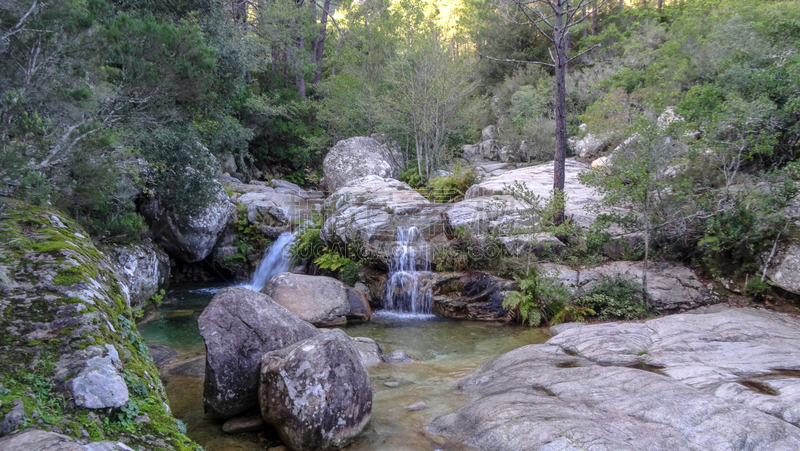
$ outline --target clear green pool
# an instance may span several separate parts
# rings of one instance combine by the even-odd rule
[[[418,362],[413,364],[377,365],[370,369],[373,388],[373,413],[369,424],[360,438],[348,450],[392,450],[463,449],[446,444],[424,432],[424,427],[433,416],[454,410],[469,400],[457,392],[455,387],[457,380],[470,373],[481,364],[509,351],[528,344],[544,342],[549,337],[543,330],[498,323],[451,321],[434,317],[410,318],[378,312],[372,322],[343,328],[349,335],[373,338],[388,351],[401,349]],[[205,348],[198,331],[197,318],[219,287],[189,287],[173,290],[167,295],[176,301],[162,306],[154,320],[139,326],[140,331],[149,344],[164,344],[178,351],[186,359],[203,355]],[[209,451],[238,450],[264,450],[270,440],[256,434],[229,436],[222,432],[221,425],[204,418],[202,402],[203,379],[165,374],[163,378],[174,414],[188,425],[188,435]],[[405,407],[422,400],[429,406],[422,411],[408,412]],[[385,382],[400,382],[397,387],[386,386]]]

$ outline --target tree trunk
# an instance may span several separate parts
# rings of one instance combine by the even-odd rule
[[[565,79],[569,56],[568,57],[570,36],[564,25],[564,15],[562,3],[558,2],[554,11],[554,29],[556,53],[555,62],[556,94],[555,100],[556,126],[556,149],[554,161],[554,180],[553,184],[554,196],[564,192],[565,180],[565,164],[567,144],[566,115],[566,83]],[[562,203],[560,211],[556,212],[553,219],[556,225],[563,224],[565,217]]]
[[[596,6],[592,9],[591,16],[591,34],[594,36],[598,35],[597,34],[597,27],[598,23],[597,12],[597,6],[595,5]]]
[[[658,4],[657,7],[659,11],[662,9],[663,4],[663,0],[658,0]]]
[[[649,193],[645,193],[646,198],[645,203],[645,238],[644,236],[645,245],[644,266],[642,280],[642,297],[645,302],[647,302],[647,274],[649,258],[650,225],[649,210]]]
[[[297,73],[295,82],[298,89],[298,93],[301,98],[306,99],[306,90],[305,81],[304,77],[302,73]],[[300,59],[302,56],[301,54],[304,49],[304,39],[301,37],[297,39],[296,44],[298,52],[296,53]]]
[[[327,27],[328,13],[330,6],[330,0],[324,0],[322,15],[320,22],[320,31],[319,36],[316,42],[315,55],[316,68],[315,69],[312,84],[316,85],[321,80],[321,76],[323,53]]]

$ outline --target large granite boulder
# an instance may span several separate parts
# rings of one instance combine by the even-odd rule
[[[459,388],[474,399],[457,411],[432,419],[428,431],[480,450],[570,450],[589,449],[612,450],[794,450],[800,447],[798,404],[800,393],[796,370],[800,365],[800,319],[753,309],[730,309],[715,313],[673,315],[638,324],[609,324],[575,327],[561,332],[545,344],[522,347],[484,365],[458,383]]]
[[[697,275],[692,269],[679,264],[662,262],[658,263],[650,262],[647,271],[647,280],[648,306],[663,313],[676,312],[682,309],[692,309],[713,302],[713,297],[707,288],[702,284]],[[597,266],[574,269],[565,265],[551,264],[541,264],[542,268],[559,279],[563,285],[573,293],[589,289],[607,279],[618,277],[640,284],[644,270],[644,262],[616,261]]]
[[[221,290],[217,293],[198,319],[199,329],[206,346],[206,370],[203,401],[206,412],[217,418],[224,419],[233,417],[258,406],[258,374],[261,356],[267,352],[285,347],[320,333],[315,327],[297,317],[264,294],[239,287],[232,287]]]
[[[507,192],[509,187],[518,181],[534,194],[544,199],[549,198],[553,185],[553,162],[506,171],[499,175],[484,180],[468,189],[465,195],[466,200],[502,194]],[[567,201],[565,207],[565,213],[568,217],[572,217],[581,227],[588,228],[597,219],[597,213],[592,211],[588,207],[602,198],[591,188],[584,185],[578,180],[578,174],[588,169],[586,165],[578,162],[573,158],[568,158],[565,164],[565,191],[567,195]]]
[[[781,212],[789,221],[788,230],[771,261],[765,275],[767,279],[779,288],[796,295],[800,295],[800,194]],[[762,256],[762,261],[766,263],[769,259],[769,253]],[[800,183],[796,184],[800,189]]]
[[[39,207],[0,197],[0,343],[0,436],[10,434],[20,438],[19,430],[42,424],[43,418],[59,418],[48,426],[50,431],[84,440],[90,434],[114,441],[125,435],[125,441],[139,449],[157,449],[153,442],[169,443],[192,450],[196,445],[178,430],[172,418],[164,389],[148,349],[136,328],[128,296],[131,292],[116,260],[98,250],[86,232],[65,214],[51,207]],[[137,423],[133,435],[118,427],[118,409],[138,405],[141,414],[160,421]],[[0,444],[0,449],[28,449],[13,440],[9,439]]]
[[[338,190],[325,201],[325,210],[331,212],[320,232],[321,238],[330,246],[345,248],[364,253],[359,257],[372,259],[378,265],[386,268],[393,254],[397,236],[397,228],[403,226],[415,226],[429,245],[446,242],[445,219],[442,213],[444,205],[433,204],[405,183],[396,180],[374,176],[369,176],[356,180]],[[431,256],[426,252],[429,248],[417,250],[420,261]]]
[[[359,435],[369,421],[372,407],[372,388],[368,373],[351,339],[342,330],[334,329],[284,348],[264,354],[261,363],[259,394],[262,418],[276,429],[282,440],[293,450],[337,450],[343,448]]]
[[[214,246],[234,213],[235,209],[228,199],[227,195],[220,184],[217,189],[217,197],[212,203],[195,216],[184,216],[171,212],[164,208],[157,198],[149,198],[141,205],[141,211],[147,221],[156,241],[168,254],[181,261],[188,263],[200,261],[210,254]]]
[[[382,144],[379,140],[369,137],[354,137],[340,141],[330,149],[323,162],[324,184],[331,192],[335,191],[356,179],[372,175],[384,178],[397,178],[400,170],[403,166],[403,157],[399,147],[395,143],[388,141]]]
[[[609,146],[601,139],[588,132],[583,138],[576,140],[569,140],[570,146],[578,157],[587,160],[593,160],[599,157],[601,152]]]
[[[293,274],[288,272],[279,274],[270,279],[261,291],[263,293],[301,319],[318,327],[322,327],[346,324],[348,317],[362,317],[364,321],[372,318],[371,310],[365,298],[360,304],[357,292],[350,294],[349,290],[356,291],[338,280],[330,277]],[[353,305],[351,309],[351,296]]]
[[[128,287],[131,307],[135,309],[142,306],[159,290],[168,286],[170,274],[170,267],[169,256],[156,245],[149,240],[142,243],[115,247],[111,248],[111,253],[120,267],[120,273],[126,278],[124,286]]]

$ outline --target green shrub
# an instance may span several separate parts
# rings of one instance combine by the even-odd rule
[[[289,254],[292,258],[294,264],[298,264],[304,261],[318,258],[326,248],[320,237],[320,228],[309,226],[297,235],[289,250]]]
[[[756,277],[748,281],[745,288],[745,294],[750,301],[766,301],[770,299],[769,293],[772,287],[772,285],[767,281],[759,277]]]
[[[601,319],[636,319],[648,316],[649,312],[641,296],[642,292],[641,286],[618,275],[612,278],[604,278],[601,282],[575,301],[576,306],[590,308]]]
[[[341,267],[339,273],[339,279],[346,284],[352,287],[358,280],[358,272],[362,265],[362,262],[356,262],[350,261]]]
[[[447,203],[462,199],[467,190],[473,185],[479,182],[480,178],[472,167],[462,168],[460,161],[454,169],[453,175],[435,177],[428,181],[426,194],[429,199],[439,203]]]
[[[556,316],[562,311],[569,300],[570,295],[566,288],[554,277],[533,267],[526,278],[515,278],[521,290],[508,294],[503,301],[503,308],[516,311],[519,321],[525,325],[526,322],[532,326],[537,326]]]
[[[574,303],[568,303],[557,313],[552,317],[549,323],[551,325],[555,325],[567,322],[584,322],[587,316],[592,316],[596,314],[594,310],[588,307],[578,305]]]
[[[415,188],[419,186],[422,180],[422,178],[417,169],[416,164],[411,164],[414,162],[409,162],[409,167],[401,172],[397,180],[403,181],[413,188]]]

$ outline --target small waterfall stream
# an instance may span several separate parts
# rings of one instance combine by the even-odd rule
[[[273,276],[288,271],[291,260],[288,254],[289,249],[294,240],[297,232],[292,233],[286,232],[281,234],[273,244],[265,250],[264,255],[253,274],[249,283],[241,286],[254,291],[260,291]]]
[[[417,227],[410,227],[398,227],[397,234],[397,242],[392,260],[390,265],[388,278],[384,285],[384,291],[382,305],[385,310],[395,312],[417,314],[432,314],[432,293],[430,264],[425,254],[421,268],[417,270],[417,250],[427,251],[427,244]]]

